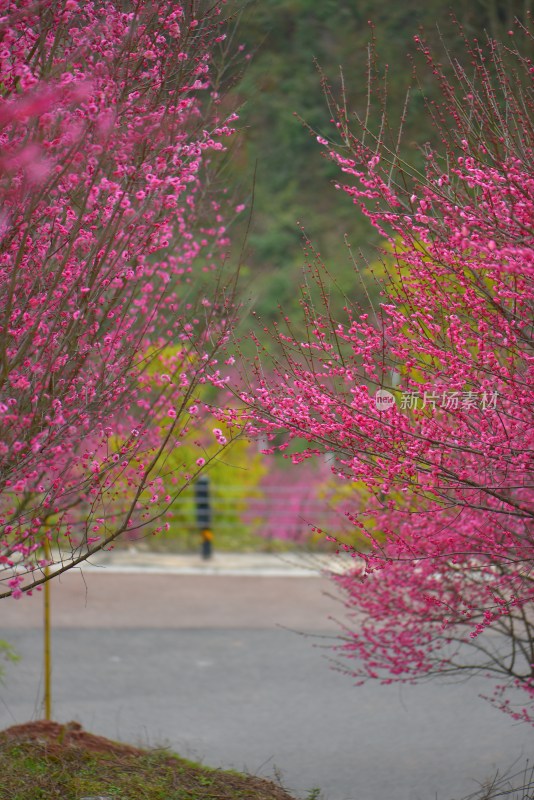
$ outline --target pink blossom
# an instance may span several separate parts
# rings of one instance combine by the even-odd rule
[[[368,316],[344,297],[344,317],[334,321],[329,303],[323,309],[305,302],[306,335],[302,342],[279,330],[273,334],[284,357],[271,364],[267,356],[249,366],[252,376],[239,395],[248,408],[249,432],[295,463],[327,457],[341,489],[352,487],[349,506],[343,509],[353,533],[347,540],[327,531],[350,560],[347,571],[334,579],[344,593],[349,619],[337,648],[351,674],[361,680],[410,681],[437,673],[504,675],[506,688],[521,688],[534,703],[534,682],[522,643],[532,640],[534,587],[530,574],[534,558],[532,464],[534,440],[534,363],[530,338],[534,300],[534,199],[532,98],[520,88],[530,84],[529,62],[520,51],[506,51],[514,63],[509,74],[497,46],[484,50],[478,42],[468,51],[469,76],[459,68],[450,80],[423,43],[419,43],[430,74],[438,76],[445,100],[434,120],[440,152],[426,151],[426,176],[405,162],[393,181],[387,141],[373,140],[355,124],[341,145],[330,144],[328,154],[342,175],[337,186],[381,234],[388,274],[381,285],[381,299]],[[377,390],[386,390],[395,400],[385,414],[373,402]],[[334,123],[346,129],[348,117],[341,102]],[[483,641],[494,630],[499,638],[499,649]],[[516,716],[534,723],[533,705]],[[507,108],[505,117],[487,113],[498,107]],[[506,711],[506,701],[496,698],[494,703]],[[472,661],[464,661],[464,650],[471,651]]]
[[[212,57],[225,33],[217,2],[193,19],[194,34],[188,35],[182,7],[168,0],[152,5],[141,2],[127,14],[118,4],[66,2],[58,14],[38,14],[29,2],[7,9],[3,18],[3,48],[10,62],[2,77],[0,187],[1,202],[0,295],[5,329],[3,359],[6,380],[0,393],[3,428],[0,455],[1,556],[15,552],[24,576],[23,588],[5,583],[2,595],[24,593],[34,583],[33,568],[42,554],[43,537],[79,553],[85,531],[97,533],[105,523],[107,536],[116,536],[145,524],[158,527],[158,507],[135,499],[165,497],[167,489],[156,477],[169,471],[162,467],[186,434],[183,425],[169,425],[169,418],[202,414],[191,400],[214,366],[202,357],[224,334],[216,316],[200,324],[188,299],[197,264],[217,265],[229,248],[224,221],[233,215],[233,202],[210,197],[210,161],[234,130],[220,119],[220,109],[197,98],[192,89],[212,90]],[[123,83],[125,75],[137,76],[131,85]],[[91,537],[93,549],[104,541]],[[179,373],[178,387],[169,378]]]

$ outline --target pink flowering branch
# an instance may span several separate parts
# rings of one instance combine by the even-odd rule
[[[385,277],[380,285],[381,305],[369,311],[347,298],[344,319],[331,318],[322,264],[317,256],[308,270],[323,292],[323,309],[302,297],[308,337],[304,342],[293,336],[290,322],[272,332],[281,356],[272,360],[260,341],[252,378],[240,395],[248,408],[251,434],[271,437],[272,449],[286,451],[295,462],[330,452],[336,477],[354,486],[352,511],[347,514],[357,533],[353,545],[339,546],[354,558],[354,568],[336,580],[345,593],[355,627],[348,626],[339,652],[352,660],[349,671],[360,679],[413,680],[437,673],[504,675],[507,687],[520,687],[534,701],[533,597],[533,447],[534,155],[532,68],[520,50],[491,41],[484,47],[466,42],[469,72],[455,62],[448,73],[436,62],[423,41],[416,40],[426,65],[442,86],[443,104],[429,107],[440,147],[425,149],[425,174],[408,164],[386,137],[385,118],[372,130],[370,114],[356,126],[342,103],[338,104],[324,83],[336,130],[331,141],[318,136],[326,156],[338,166],[342,177],[335,187],[346,194],[383,237]],[[533,720],[532,708],[510,711],[520,719]],[[531,46],[531,33],[517,28],[515,38]],[[496,700],[506,711],[510,700]]]
[[[217,156],[225,150],[235,116],[223,115],[214,54],[225,35],[220,2],[201,14],[197,3],[145,3],[5,2],[0,23],[0,67],[3,77],[0,101],[0,193],[2,198],[0,264],[0,565],[4,587],[0,596],[17,596],[43,583],[43,538],[51,541],[58,574],[139,525],[158,524],[172,499],[166,491],[166,457],[187,433],[197,392],[217,368],[217,352],[227,337],[232,318],[232,299],[221,291],[204,304],[193,300],[192,276],[218,270],[228,246],[223,206],[207,189]],[[196,471],[185,464],[176,483],[180,492]]]

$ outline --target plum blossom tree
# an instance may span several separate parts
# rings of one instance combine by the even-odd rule
[[[401,155],[384,110],[375,128],[372,114],[355,120],[325,86],[336,134],[318,137],[326,155],[339,167],[344,180],[336,184],[381,233],[384,243],[380,303],[372,309],[347,300],[344,320],[331,318],[326,291],[324,308],[315,308],[303,294],[308,340],[296,340],[289,325],[274,332],[283,354],[269,373],[267,351],[255,363],[255,380],[242,393],[254,434],[271,437],[271,450],[283,450],[295,461],[331,453],[335,476],[353,486],[353,509],[348,513],[357,535],[353,544],[340,547],[355,559],[347,573],[334,578],[345,594],[349,619],[337,649],[345,669],[359,680],[412,681],[436,674],[481,674],[500,679],[491,700],[518,719],[534,722],[534,619],[532,446],[533,442],[534,156],[532,35],[518,25],[507,43],[466,41],[467,67],[455,62],[442,67],[421,40],[416,39],[427,77],[440,81],[444,101],[427,106],[436,130],[436,146],[424,145],[425,171],[421,172]],[[318,256],[309,259],[309,270],[323,286],[328,282]],[[513,688],[524,689],[524,704],[512,704]]]
[[[167,459],[200,411],[194,395],[208,376],[217,383],[217,352],[230,326],[231,298],[222,289],[217,296],[202,296],[202,279],[220,268],[227,243],[224,196],[210,190],[217,172],[210,166],[232,132],[233,115],[223,107],[217,62],[225,37],[224,2],[123,2],[55,0],[2,0],[0,18],[0,193],[1,197],[0,296],[0,597],[19,596],[44,582],[43,567],[52,565],[50,578],[77,564],[121,534],[152,521],[157,530],[173,493],[180,492],[199,468],[197,463],[168,466]]]

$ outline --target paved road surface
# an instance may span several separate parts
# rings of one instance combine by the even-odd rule
[[[65,575],[53,588],[54,630],[54,716],[61,721],[76,719],[93,732],[149,746],[168,745],[183,755],[217,766],[233,767],[272,777],[279,773],[283,784],[301,798],[313,787],[320,787],[328,800],[444,800],[468,793],[497,766],[503,767],[534,749],[531,731],[513,723],[476,697],[485,682],[450,685],[427,684],[419,687],[353,687],[349,678],[331,670],[322,647],[337,628],[328,615],[342,616],[340,603],[321,594],[332,586],[318,576],[299,577],[291,570],[270,576],[254,574],[191,574],[191,570],[135,572],[135,564],[119,570],[103,569]],[[0,637],[13,642],[23,660],[9,668],[0,693],[0,727],[40,717],[41,654],[40,596],[1,604]]]

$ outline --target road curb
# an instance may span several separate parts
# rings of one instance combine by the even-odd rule
[[[266,577],[316,577],[320,575],[345,572],[350,565],[347,560],[339,556],[308,553],[265,554],[261,553],[216,553],[211,559],[203,560],[197,553],[180,554],[154,553],[131,549],[100,552],[83,564],[83,570],[116,573],[133,573],[140,572],[156,574],[174,574],[216,576],[220,575],[237,576],[256,575]]]

